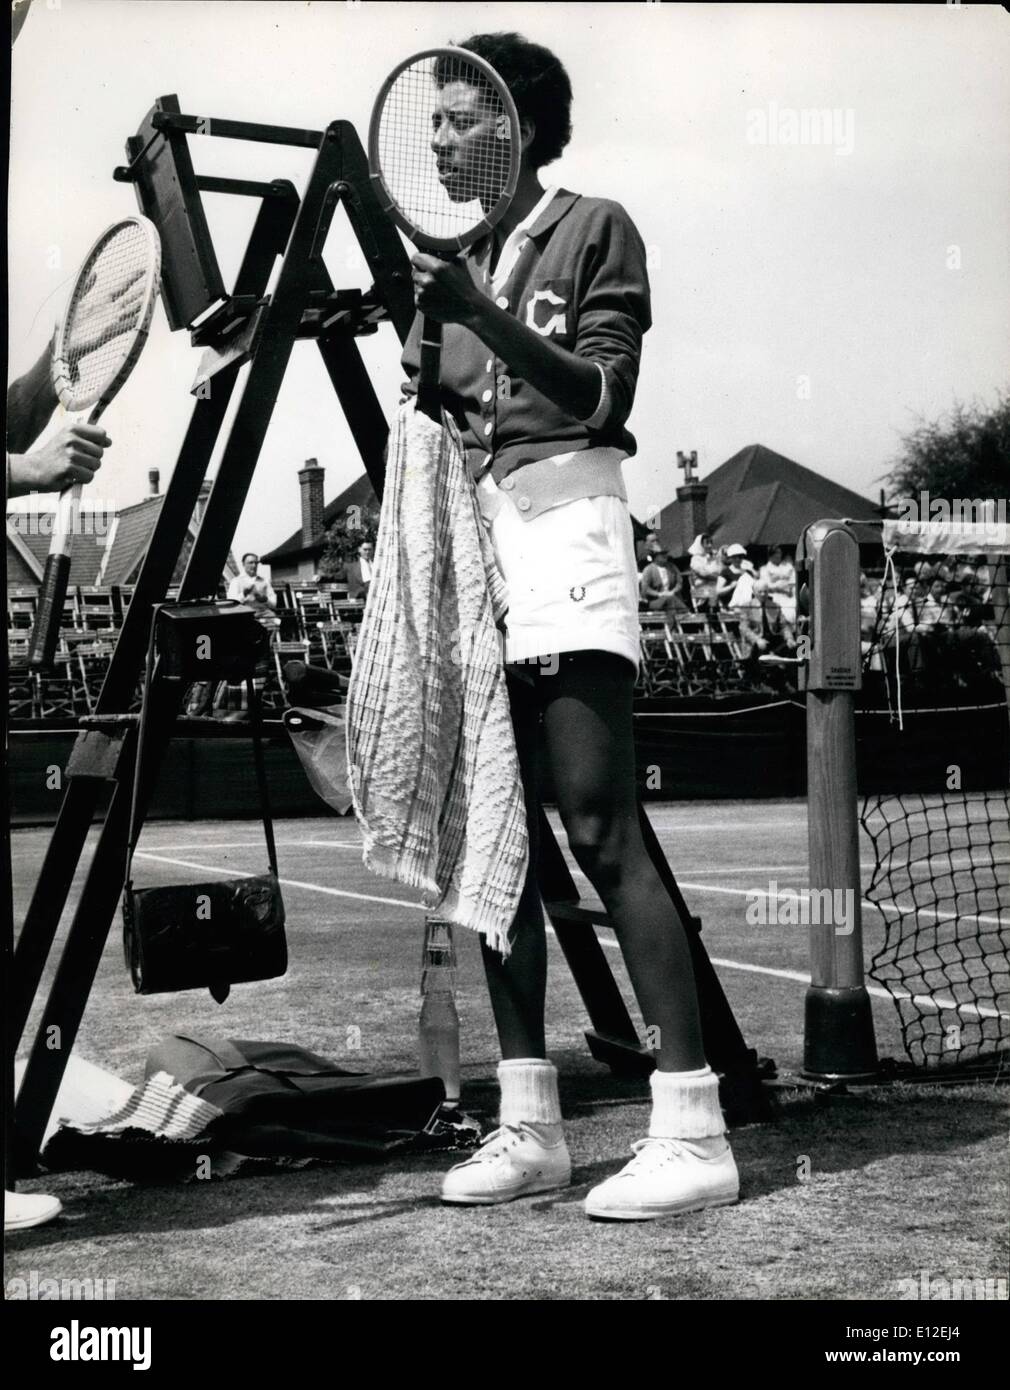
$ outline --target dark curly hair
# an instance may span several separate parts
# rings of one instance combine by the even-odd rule
[[[475,53],[489,63],[500,75],[513,97],[520,119],[526,118],[535,126],[535,133],[527,157],[536,170],[557,159],[571,139],[572,129],[570,116],[572,92],[569,76],[559,59],[547,49],[513,32],[474,35],[454,45]]]

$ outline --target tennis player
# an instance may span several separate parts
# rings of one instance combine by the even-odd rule
[[[90,483],[101,463],[103,452],[112,442],[101,427],[78,422],[60,431],[49,443],[36,451],[28,452],[59,404],[50,376],[52,349],[50,344],[28,372],[7,386],[7,429],[6,482],[8,498],[36,492],[58,491],[76,482]],[[4,1232],[21,1230],[45,1223],[62,1213],[60,1200],[45,1194],[20,1192],[6,1187],[7,1176],[15,1171],[10,1147],[13,1130],[9,1129],[4,1149]],[[13,1057],[4,1057],[5,1109],[9,1115],[13,1109]],[[4,822],[2,858],[10,886],[13,880],[10,870],[10,825]],[[4,943],[8,954],[13,953],[13,940]],[[9,885],[5,906],[11,907]],[[27,13],[27,5],[21,13],[21,23]],[[12,910],[7,919],[13,922]]]
[[[538,726],[541,722],[559,809],[572,851],[610,915],[656,1055],[650,1124],[627,1166],[588,1193],[586,1211],[599,1219],[650,1219],[736,1201],[738,1177],[719,1103],[717,1080],[703,1054],[693,973],[685,929],[645,849],[638,823],[631,702],[639,659],[638,572],[621,464],[637,448],[625,425],[633,403],[643,336],[651,322],[645,248],[632,220],[617,202],[570,193],[541,180],[541,170],[559,156],[571,137],[569,77],[555,55],[513,33],[475,35],[459,45],[487,59],[509,86],[520,118],[523,152],[517,195],[501,225],[456,262],[418,253],[412,259],[416,307],[443,324],[442,401],[461,429],[483,514],[510,596],[505,651],[510,700],[527,805],[532,855],[536,854]],[[446,1174],[441,1195],[448,1203],[489,1204],[565,1187],[571,1181],[571,1163],[562,1128],[557,1075],[545,1048],[546,942],[535,864],[531,863],[506,959],[482,942],[484,964],[502,1052],[500,1126],[471,1158]],[[453,199],[480,197],[482,122],[479,90],[452,82],[442,85],[431,138],[441,182]],[[412,395],[419,368],[419,315],[402,356]]]

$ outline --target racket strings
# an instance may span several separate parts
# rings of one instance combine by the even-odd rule
[[[436,238],[454,238],[474,229],[499,200],[508,186],[514,158],[511,124],[502,99],[478,68],[464,59],[444,55],[435,60],[426,58],[404,69],[394,81],[385,98],[378,129],[378,159],[385,186],[405,217],[420,231]]]
[[[131,354],[137,330],[142,326],[151,267],[151,247],[142,226],[127,222],[114,229],[93,254],[79,276],[66,316],[60,358],[64,406],[69,410],[81,409],[97,400],[118,375]]]

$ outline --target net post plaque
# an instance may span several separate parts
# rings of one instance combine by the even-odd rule
[[[854,691],[861,689],[859,548],[853,532],[841,521],[822,521],[808,528],[801,538],[797,559],[804,558],[809,577],[809,605],[808,622],[809,656],[806,668],[800,666],[800,689]]]

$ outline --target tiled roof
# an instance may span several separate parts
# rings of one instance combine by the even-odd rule
[[[89,586],[135,583],[164,500],[164,493],[121,508],[113,520],[107,514],[85,512],[82,532],[75,537],[71,553],[70,585]],[[14,527],[20,540],[26,545],[42,570],[49,551],[52,512],[41,513],[42,525],[31,529],[27,525],[28,513],[12,513],[7,518],[8,527]],[[8,536],[7,553],[7,585],[22,587],[38,583]],[[190,535],[185,539],[172,583],[179,583],[192,543]],[[226,570],[230,576],[238,572],[233,555],[229,552]],[[106,560],[106,543],[111,538],[111,550]]]
[[[879,509],[869,499],[762,445],[748,445],[701,480],[708,488],[706,507],[708,529],[716,544],[736,543],[766,546],[778,544],[795,546],[804,527],[825,518],[879,519]],[[675,554],[683,553],[680,505],[675,499],[661,510],[660,541]],[[868,542],[880,536],[866,528],[857,528],[857,539]]]
[[[378,508],[378,500],[367,475],[363,474],[323,509],[323,527],[328,528],[337,520],[343,517],[351,506],[365,509]],[[325,537],[321,536],[308,546],[304,542],[301,527],[270,553],[262,555],[262,561],[269,565],[279,560],[290,559],[300,554],[321,553],[325,545]]]

